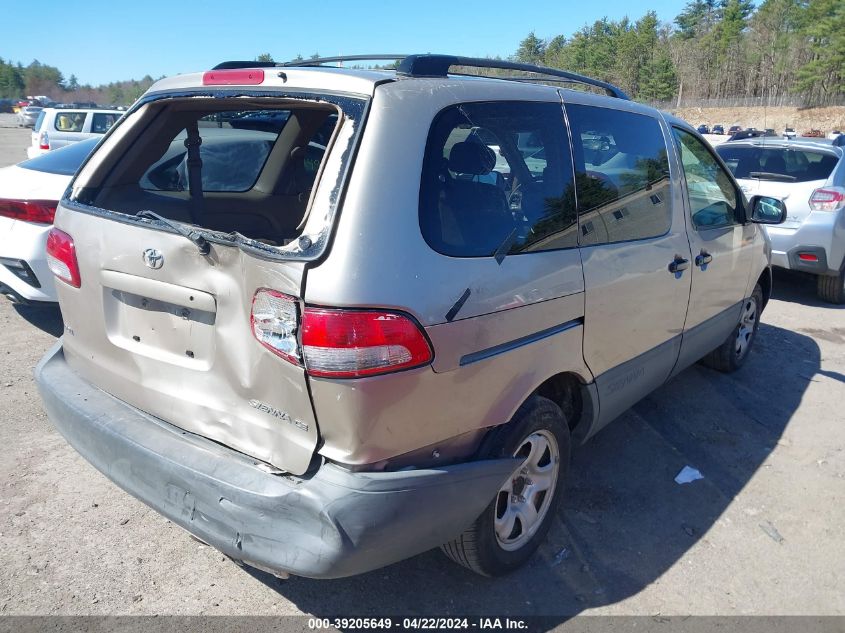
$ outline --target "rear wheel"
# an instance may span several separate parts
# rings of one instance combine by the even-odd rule
[[[817,278],[817,294],[819,298],[826,302],[836,304],[841,304],[845,303],[845,266],[841,272],[837,275],[819,275]]]
[[[743,302],[739,323],[725,341],[717,348],[701,359],[702,364],[718,371],[729,373],[737,370],[743,365],[749,354],[756,336],[763,306],[763,294],[761,286],[757,284],[754,288],[752,295]]]
[[[481,458],[518,457],[522,460],[479,518],[456,539],[443,545],[441,549],[449,558],[477,573],[488,576],[502,575],[518,568],[530,558],[544,539],[559,506],[569,465],[570,443],[569,429],[561,409],[551,401],[535,395],[521,407],[510,422],[491,432],[481,448]]]

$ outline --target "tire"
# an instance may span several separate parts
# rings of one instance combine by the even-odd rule
[[[845,268],[837,275],[819,275],[817,278],[817,294],[819,298],[826,302],[840,305],[845,303]]]
[[[744,300],[741,314],[740,321],[725,341],[717,348],[701,359],[701,363],[710,368],[725,373],[731,373],[741,368],[747,359],[757,335],[763,304],[763,294],[761,286],[756,284],[750,297]]]
[[[525,563],[535,552],[544,539],[554,519],[562,498],[569,467],[570,451],[570,433],[564,414],[556,404],[544,397],[533,396],[521,406],[510,422],[492,431],[483,442],[479,454],[482,459],[526,455],[526,460],[515,471],[478,519],[457,538],[441,546],[442,551],[455,562],[479,574],[486,576],[498,576],[511,572]],[[543,484],[549,485],[542,491]]]

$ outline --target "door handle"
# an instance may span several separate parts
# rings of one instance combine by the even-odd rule
[[[712,255],[703,249],[702,249],[699,255],[695,256],[695,265],[699,267],[703,267],[712,262]]]
[[[669,264],[668,269],[670,273],[677,274],[689,268],[689,260],[676,256],[674,260]]]

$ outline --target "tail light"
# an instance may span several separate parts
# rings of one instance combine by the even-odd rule
[[[254,335],[261,344],[280,357],[297,365],[304,365],[309,376],[349,378],[381,374],[424,365],[432,361],[433,355],[427,339],[414,321],[401,314],[383,311],[335,309],[306,307],[299,322],[297,299],[272,290],[262,289],[254,296],[251,320]]]
[[[300,364],[301,356],[297,339],[298,321],[298,309],[296,299],[273,290],[261,289],[254,295],[251,316],[251,324],[254,336],[265,347],[278,356],[295,364]]]
[[[44,131],[39,133],[39,149],[46,150],[50,150],[48,132]]]
[[[817,211],[835,211],[841,208],[845,207],[845,188],[841,187],[827,187],[814,190],[809,200],[809,205],[812,210]]]
[[[54,219],[57,205],[57,201],[37,200],[20,200],[0,199],[0,216],[29,222],[47,224],[52,224]]]
[[[48,235],[46,250],[48,267],[57,278],[76,288],[81,287],[81,278],[73,238],[63,231],[53,228]]]
[[[311,376],[340,377],[355,377],[379,374],[423,365],[431,361],[432,353],[429,344],[416,324],[408,318],[400,314],[377,311],[355,311],[332,309],[306,308],[302,328],[302,346],[306,368]]]

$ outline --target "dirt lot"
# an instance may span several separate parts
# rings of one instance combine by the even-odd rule
[[[573,614],[845,614],[845,450],[842,404],[845,400],[845,310],[816,302],[813,282],[797,275],[777,274],[775,297],[765,312],[756,347],[745,369],[730,377],[694,366],[645,399],[576,453],[565,506],[538,556],[526,568],[504,579],[483,579],[461,569],[435,551],[352,580],[318,581],[296,578],[281,582],[261,572],[240,568],[116,488],[78,456],[53,429],[41,408],[31,371],[62,329],[57,310],[21,308],[0,301],[0,571],[0,614],[282,614],[351,615],[546,614],[560,619]],[[29,131],[0,128],[0,165],[20,161]],[[686,464],[700,469],[705,479],[681,486],[672,480]]]
[[[811,129],[819,129],[825,134],[835,130],[845,131],[845,106],[812,108],[780,107],[765,108],[759,107],[689,108],[672,109],[672,113],[695,126],[702,124],[713,125],[722,124],[727,131],[729,126],[737,124],[743,127],[755,127],[759,129],[773,128],[780,135],[786,127],[793,127],[799,135]]]

